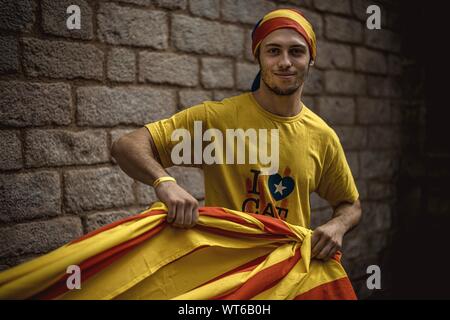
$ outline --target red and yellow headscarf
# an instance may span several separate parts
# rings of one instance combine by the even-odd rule
[[[299,34],[303,36],[307,43],[310,52],[311,60],[314,61],[316,57],[316,38],[311,24],[298,9],[278,9],[270,12],[257,22],[252,32],[252,52],[255,57],[258,48],[265,37],[275,30],[283,28],[290,28],[296,30]],[[252,92],[259,88],[260,73],[256,77],[252,87]]]
[[[299,10],[293,9],[277,9],[266,14],[255,26],[252,33],[252,51],[255,56],[256,51],[262,41],[267,35],[276,30],[282,28],[290,28],[295,30],[304,37],[309,47],[312,60],[314,60],[316,56],[316,37],[311,25]]]

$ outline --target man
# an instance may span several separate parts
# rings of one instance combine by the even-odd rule
[[[316,42],[314,32],[310,24],[299,11],[291,9],[279,9],[266,14],[256,25],[252,34],[252,50],[260,66],[260,72],[254,82],[251,92],[228,98],[220,102],[208,101],[179,112],[170,118],[152,123],[121,138],[113,145],[112,154],[122,169],[133,178],[149,185],[154,185],[156,194],[168,207],[168,222],[177,227],[189,228],[195,225],[198,219],[198,202],[172,179],[164,169],[173,165],[173,151],[177,144],[172,134],[182,127],[191,136],[195,136],[194,132],[200,122],[202,131],[214,129],[216,133],[239,128],[245,132],[267,130],[275,132],[278,140],[271,140],[268,144],[271,148],[279,144],[276,171],[268,173],[262,162],[236,161],[200,163],[196,160],[184,163],[202,168],[205,176],[205,205],[216,206],[274,216],[293,224],[309,227],[310,219],[309,197],[311,192],[316,192],[330,203],[334,210],[333,216],[328,222],[314,230],[312,241],[312,256],[319,259],[329,259],[341,248],[344,235],[359,222],[361,215],[359,195],[341,145],[336,134],[328,125],[301,102],[302,91],[310,68],[316,56]],[[247,139],[245,143],[246,150],[256,147]],[[234,141],[226,146],[234,147]],[[219,142],[216,135],[214,142]]]

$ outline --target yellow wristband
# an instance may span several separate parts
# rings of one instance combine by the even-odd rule
[[[156,188],[160,183],[168,181],[172,181],[176,183],[176,182],[175,178],[168,176],[163,176],[165,177],[161,177],[157,179],[153,182],[153,186],[156,190]]]

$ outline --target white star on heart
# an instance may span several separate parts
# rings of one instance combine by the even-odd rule
[[[276,188],[275,193],[280,193],[281,195],[283,194],[283,190],[287,188],[288,187],[284,187],[282,184],[282,181],[279,181],[281,182],[277,185],[278,184],[274,184],[275,188]]]

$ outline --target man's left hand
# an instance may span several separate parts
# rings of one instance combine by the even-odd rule
[[[321,259],[325,261],[333,257],[336,253],[336,252],[342,248],[342,243],[345,232],[344,226],[337,220],[332,220],[327,223],[315,229],[313,233],[312,238],[311,244],[312,252],[311,258]]]

